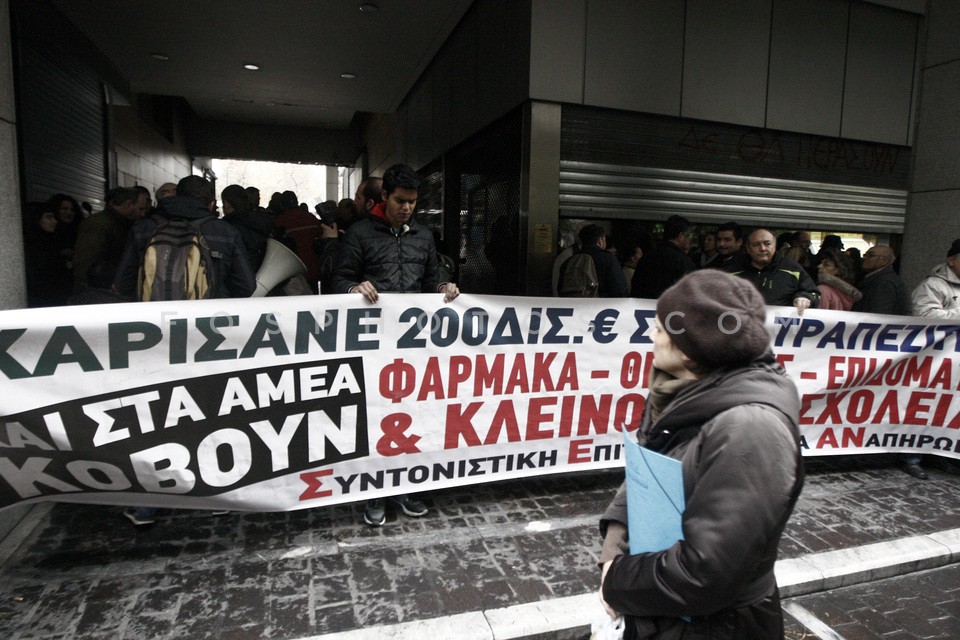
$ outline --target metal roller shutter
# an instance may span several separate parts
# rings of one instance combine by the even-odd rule
[[[50,35],[36,32],[37,26],[29,19],[21,19],[17,42],[18,64],[18,83],[17,88],[19,143],[22,161],[21,166],[24,199],[30,201],[45,200],[55,193],[66,193],[81,201],[91,202],[96,210],[102,202],[106,186],[105,133],[105,110],[102,84],[97,74],[77,56],[44,42]]]
[[[840,230],[903,233],[907,194],[905,190],[885,189],[849,185],[702,172],[561,160],[560,185],[560,212],[563,217],[618,219],[662,219],[676,213],[697,222],[718,223],[734,220],[745,226],[766,225],[780,228],[809,227]]]
[[[696,222],[715,223],[733,220],[745,225],[894,233],[903,233],[911,152],[907,147],[752,128],[726,124],[564,104],[561,129],[560,216],[570,218],[661,220],[678,213]]]

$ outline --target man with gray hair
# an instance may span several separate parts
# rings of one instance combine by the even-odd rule
[[[892,266],[895,259],[895,253],[891,247],[884,245],[877,245],[868,249],[863,256],[862,269],[866,274],[862,288],[863,298],[853,307],[854,311],[870,313],[902,315],[912,315],[913,309],[911,301],[904,284]],[[929,476],[919,464],[923,456],[905,452],[900,457],[905,473],[917,479],[926,480]]]
[[[854,311],[870,313],[902,315],[912,315],[913,307],[904,284],[893,268],[893,264],[896,256],[892,248],[885,245],[877,245],[867,250],[863,255],[862,268],[866,275],[861,289],[864,297],[853,307]]]

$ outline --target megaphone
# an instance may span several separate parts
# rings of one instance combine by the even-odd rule
[[[256,283],[257,287],[251,297],[264,297],[277,285],[297,275],[306,273],[306,267],[296,254],[282,243],[268,237],[264,259],[256,275]]]

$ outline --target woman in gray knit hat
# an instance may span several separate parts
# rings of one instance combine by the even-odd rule
[[[682,518],[684,539],[659,552],[629,555],[625,487],[621,487],[599,523],[604,542],[598,564],[602,566],[601,597],[611,616],[623,615],[627,621],[624,638],[773,640],[783,638],[783,623],[774,569],[780,537],[802,487],[803,471],[798,432],[799,397],[795,386],[771,354],[763,298],[748,281],[714,270],[700,270],[684,277],[657,300],[653,371],[644,417],[637,433],[639,444],[682,462],[686,506]]]

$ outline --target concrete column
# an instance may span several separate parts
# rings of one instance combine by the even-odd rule
[[[340,193],[339,178],[340,173],[338,166],[326,166],[326,200],[331,200],[339,202],[345,196]]]
[[[916,286],[933,266],[944,261],[951,241],[960,237],[960,40],[955,36],[960,30],[960,4],[954,0],[929,0],[925,51],[920,77],[920,93],[911,182],[901,260],[901,275],[908,288]]]
[[[551,296],[552,268],[556,253],[559,222],[559,190],[561,123],[561,105],[553,103],[529,102],[525,110],[524,121],[521,184],[521,231],[526,233],[527,249],[526,280],[524,294],[535,296]]]
[[[0,0],[0,227],[4,231],[0,236],[0,272],[3,276],[0,280],[0,310],[26,307],[26,294],[24,272],[24,262],[21,223],[21,206],[19,188],[16,119],[14,94],[9,5],[9,0]]]

